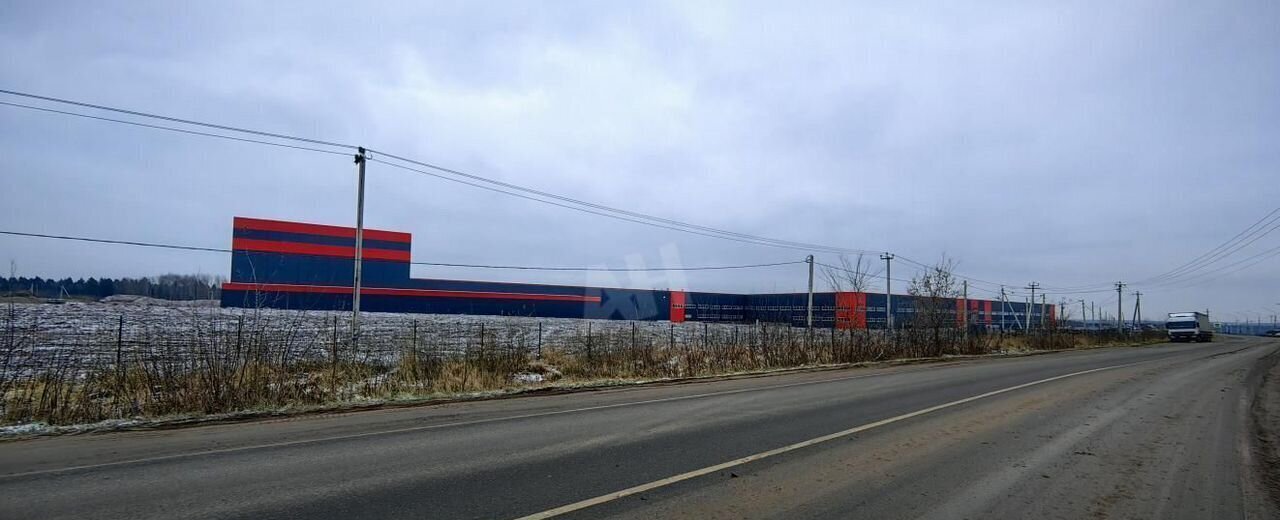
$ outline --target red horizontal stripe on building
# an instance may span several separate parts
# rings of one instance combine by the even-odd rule
[[[347,227],[303,223],[241,217],[234,217],[233,224],[233,229],[243,229],[320,235],[347,238],[355,238],[355,229]],[[407,233],[369,229],[364,229],[364,237],[368,239],[407,243],[411,243],[411,234]]]
[[[498,292],[441,290],[362,287],[361,295],[370,295],[430,297],[476,299],[501,299],[547,301],[565,301],[598,303],[602,300],[599,296]],[[227,282],[222,285],[222,290],[322,294],[337,294],[348,295],[352,293],[352,288],[344,286],[299,285],[289,284],[259,284],[236,282]]]
[[[232,249],[236,251],[248,251],[323,256],[354,259],[354,247],[261,240],[238,238],[233,238]],[[404,251],[364,248],[362,252],[363,258],[367,260],[385,260],[406,262],[410,261],[410,251]]]

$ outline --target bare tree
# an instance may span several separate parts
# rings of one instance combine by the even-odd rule
[[[919,333],[927,336],[929,349],[923,355],[936,356],[944,353],[952,347],[960,334],[955,330],[958,324],[956,317],[956,300],[960,295],[957,278],[955,274],[956,261],[943,255],[937,263],[912,278],[908,292],[912,297],[916,312],[913,321],[914,329]]]
[[[852,261],[848,255],[842,254],[838,256],[839,266],[823,266],[822,273],[830,288],[836,292],[864,292],[868,289],[870,282],[870,275],[867,271],[870,267],[870,262],[860,253]]]

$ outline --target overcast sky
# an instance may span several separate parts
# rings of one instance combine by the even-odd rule
[[[250,2],[5,2],[0,7],[1,87],[183,117],[362,145],[598,203],[755,235],[895,253],[927,263],[948,254],[967,277],[1013,285],[1088,286],[1147,278],[1176,267],[1230,238],[1280,204],[1280,2],[885,2],[889,6],[798,2],[414,2],[373,4]],[[0,106],[4,229],[228,248],[233,215],[349,225],[354,221],[354,168],[349,158],[214,140]],[[543,265],[716,265],[799,260],[805,252],[729,242],[595,217],[370,164],[366,225],[413,233],[416,261]],[[175,272],[228,273],[227,255],[65,243],[0,236],[0,258],[26,276],[133,276]],[[1273,256],[1249,269],[1192,283],[1144,287],[1144,314],[1208,308],[1254,318],[1280,310],[1280,258]],[[418,266],[415,276],[741,291],[801,290],[806,283],[803,265],[733,272],[627,276],[430,269]],[[1224,266],[1280,245],[1278,230],[1212,267]],[[1081,298],[1114,306],[1114,294],[1050,294],[1050,300]],[[914,266],[897,261],[893,277],[911,277]]]

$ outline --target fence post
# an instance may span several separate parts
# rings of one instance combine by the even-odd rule
[[[119,317],[116,346],[115,361],[117,376],[117,385],[123,388],[124,382],[125,372],[123,364],[122,349],[122,340],[123,332],[124,316],[122,313]]]
[[[244,318],[241,314],[237,319],[237,330],[236,339],[235,354],[237,362],[240,361],[240,357],[242,346],[242,340],[243,322]]]
[[[465,344],[463,354],[463,366],[462,373],[463,373],[460,391],[465,391],[469,380],[471,357],[470,359],[471,343],[469,332],[471,328],[471,324],[469,322],[467,328],[467,333],[464,337]],[[458,325],[458,330],[459,334],[462,334],[461,322]]]
[[[836,353],[836,342],[835,327],[833,322],[833,326],[830,330],[829,348],[830,354],[830,358],[828,362],[835,363]]]
[[[540,321],[538,324],[537,349],[537,358],[541,359],[543,354],[542,349],[542,324]]]
[[[338,318],[335,314],[333,318],[333,335],[330,350],[330,395],[336,397],[337,385],[337,371],[338,349]]]
[[[16,343],[16,317],[14,304],[11,301],[8,306],[8,339],[7,352],[14,352],[14,346]]]
[[[771,359],[766,326],[764,321],[756,322],[760,325],[759,340],[760,353],[762,360],[766,366],[771,366]]]

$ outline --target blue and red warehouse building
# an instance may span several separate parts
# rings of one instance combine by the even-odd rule
[[[423,279],[410,277],[411,234],[368,229],[364,230],[361,310],[376,312],[484,315],[686,322],[690,321],[732,323],[773,322],[804,326],[807,314],[807,293],[740,294],[663,290],[650,290],[442,279]],[[351,308],[353,279],[355,228],[240,217],[235,217],[233,228],[231,280],[223,285],[221,304],[225,307],[261,307],[314,310],[342,310]],[[814,327],[845,329],[884,328],[886,296],[880,293],[825,292],[814,294]],[[967,317],[970,326],[1019,329],[1026,318],[1026,303],[969,299],[967,313],[962,312],[966,300],[956,299],[955,316]],[[895,325],[909,325],[915,312],[914,298],[896,294],[892,300]],[[1040,323],[1041,305],[1031,305],[1031,323]],[[1053,321],[1056,309],[1045,305],[1046,320]]]

